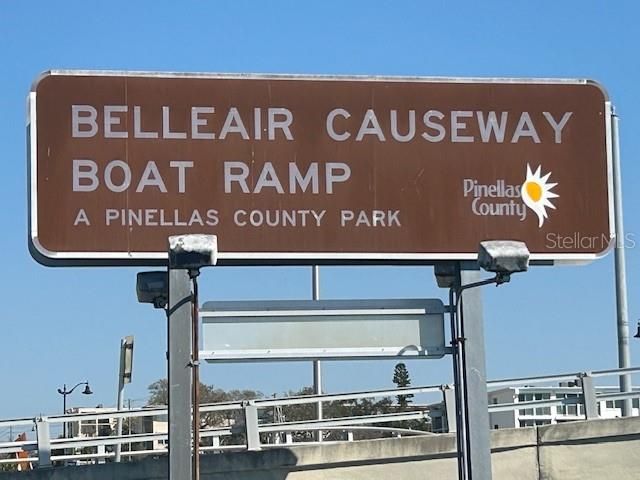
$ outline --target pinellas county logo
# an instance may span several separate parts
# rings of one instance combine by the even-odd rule
[[[539,165],[534,173],[528,163],[525,179],[521,185],[508,184],[504,179],[499,179],[491,184],[484,184],[475,179],[467,178],[463,180],[463,196],[471,199],[471,209],[474,214],[480,216],[516,216],[521,222],[527,218],[527,208],[534,212],[538,219],[538,227],[541,228],[548,216],[547,208],[556,209],[551,200],[560,196],[551,190],[558,184],[549,182],[551,171],[543,176]]]

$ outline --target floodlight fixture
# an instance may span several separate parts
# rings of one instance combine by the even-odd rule
[[[484,270],[496,274],[496,283],[499,284],[510,281],[510,275],[514,273],[528,271],[530,253],[525,243],[520,241],[500,240],[492,240],[480,242],[478,253],[478,265]]]
[[[169,246],[168,250],[169,254],[169,268],[173,269],[198,270],[202,267],[216,265],[218,253],[217,244],[217,239],[216,235],[196,234],[170,236],[168,240]]]
[[[454,286],[456,282],[457,274],[457,270],[455,262],[439,262],[434,265],[434,272],[436,280],[438,287],[443,288],[450,288]]]
[[[153,304],[155,308],[165,308],[168,302],[168,275],[167,271],[149,271],[137,273],[136,290],[138,302],[143,303],[149,303]]]

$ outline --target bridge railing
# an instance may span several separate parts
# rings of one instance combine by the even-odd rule
[[[432,433],[397,426],[398,422],[429,418],[434,405],[383,414],[288,422],[284,421],[266,422],[260,418],[260,410],[299,405],[377,398],[411,394],[438,393],[442,395],[442,410],[445,421],[445,431],[455,432],[455,417],[453,405],[453,389],[450,384],[392,389],[254,400],[202,405],[200,411],[202,416],[213,413],[223,413],[229,420],[227,425],[201,428],[200,451],[255,450],[291,444],[316,443],[311,441],[295,441],[294,432],[342,432],[346,441],[354,440],[354,434],[364,431],[381,435],[428,435]],[[35,438],[18,441],[0,442],[0,464],[17,464],[24,468],[31,464],[41,467],[62,463],[103,462],[115,457],[114,446],[121,444],[121,457],[156,456],[166,454],[168,437],[166,432],[67,438],[51,438],[52,429],[64,423],[71,424],[87,421],[112,423],[117,418],[129,419],[167,417],[167,407],[153,407],[101,413],[87,413],[45,416],[0,421],[0,428],[8,427],[36,432]],[[640,372],[640,367],[506,379],[487,382],[489,390],[495,389],[565,381],[574,382],[579,394],[573,397],[515,402],[489,405],[489,413],[557,406],[581,405],[583,413],[580,417],[587,420],[599,417],[597,402],[640,398],[640,391],[598,393],[593,382],[594,378],[616,376]]]
[[[265,423],[259,421],[258,410],[284,406],[314,404],[318,402],[345,401],[367,398],[385,397],[402,394],[414,394],[439,391],[441,386],[429,386],[324,395],[316,395],[275,399],[262,399],[201,405],[200,410],[201,416],[212,413],[222,413],[230,417],[233,413],[242,412],[241,419],[225,427],[200,429],[200,451],[256,450],[270,445],[263,440],[267,434],[284,433],[284,440],[278,444],[294,442],[291,433],[302,431],[342,431],[352,440],[354,432],[365,431],[403,435],[427,434],[429,432],[378,426],[382,424],[428,418],[427,409],[379,415],[347,417],[295,422]],[[80,462],[87,460],[102,461],[116,456],[112,449],[117,445],[138,445],[138,450],[122,448],[121,457],[167,454],[168,433],[153,433],[64,438],[51,438],[51,431],[57,424],[80,424],[88,420],[99,426],[101,420],[111,422],[118,418],[127,419],[146,417],[154,418],[168,416],[167,407],[154,407],[101,413],[79,413],[0,421],[0,428],[13,426],[36,431],[36,438],[24,441],[0,442],[0,464],[19,464],[28,462],[40,466],[49,466],[56,463],[69,461]],[[29,458],[11,458],[21,452],[28,452]],[[231,437],[242,442],[224,444],[224,439]],[[152,442],[153,448],[143,448]]]

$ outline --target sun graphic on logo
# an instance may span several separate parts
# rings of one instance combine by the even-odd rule
[[[521,195],[525,205],[531,209],[538,217],[538,224],[539,228],[543,226],[544,220],[548,217],[546,207],[554,209],[557,208],[549,200],[560,196],[550,190],[555,187],[558,183],[546,183],[550,176],[551,172],[542,177],[541,174],[541,168],[539,165],[534,174],[527,163],[527,169],[526,178],[521,188]]]

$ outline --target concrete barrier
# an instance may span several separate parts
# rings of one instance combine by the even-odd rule
[[[538,429],[538,440],[540,479],[547,480],[584,480],[595,479],[636,480],[640,478],[640,418],[635,417],[626,419],[600,420],[553,425]]]
[[[227,453],[201,456],[201,480],[387,480],[391,479],[414,480],[429,478],[441,480],[455,480],[457,476],[455,436],[451,435],[433,435],[429,436],[361,441],[347,443],[275,448],[256,452]],[[599,480],[608,479],[623,480],[640,478],[640,418],[600,420],[492,432],[492,463],[494,480]],[[129,463],[53,468],[22,472],[0,474],[0,480],[158,480],[167,478],[167,458],[143,460]]]

